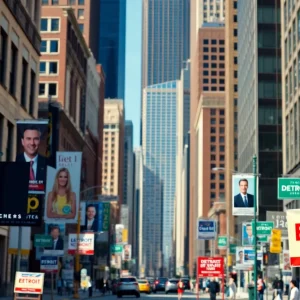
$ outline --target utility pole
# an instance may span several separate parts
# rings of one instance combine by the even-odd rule
[[[254,206],[253,204],[254,210],[254,226],[253,231],[254,241],[254,266],[253,264],[254,272],[254,299],[257,299],[257,287],[256,289],[257,283],[257,158],[255,154],[253,157],[253,164],[254,184]]]

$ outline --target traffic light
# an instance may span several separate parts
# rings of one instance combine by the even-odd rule
[[[269,262],[269,253],[268,252],[264,252],[263,255],[263,265],[267,266]]]
[[[279,229],[272,229],[272,231],[270,243],[270,252],[273,253],[280,253],[282,252],[281,241],[281,230]]]

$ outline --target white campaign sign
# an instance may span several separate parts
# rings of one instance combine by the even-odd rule
[[[79,241],[78,246],[79,254],[84,255],[94,255],[94,233],[82,233],[84,234],[79,234]],[[72,255],[76,253],[77,249],[77,234],[69,234],[68,253]]]
[[[44,273],[40,273],[22,272],[16,272],[15,283],[14,289],[14,293],[38,294],[43,294],[44,277]]]

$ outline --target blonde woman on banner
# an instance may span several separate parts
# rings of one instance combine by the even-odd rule
[[[53,186],[52,191],[48,193],[47,200],[47,218],[55,218],[74,219],[76,214],[76,194],[72,191],[70,173],[67,168],[62,168],[57,171],[54,182]]]

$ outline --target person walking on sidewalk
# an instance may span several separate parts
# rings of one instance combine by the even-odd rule
[[[300,300],[300,296],[299,291],[297,287],[297,283],[296,280],[291,280],[290,285],[291,289],[290,292],[289,300]]]
[[[216,300],[216,295],[220,293],[220,286],[218,282],[214,280],[216,279],[214,278],[212,278],[209,284],[207,289],[205,290],[210,293],[210,300]]]
[[[180,300],[182,297],[184,290],[184,284],[182,280],[180,279],[177,285],[178,291],[177,289],[178,295],[178,300]]]
[[[278,275],[277,274],[273,283],[273,284],[272,288],[273,286],[274,292],[273,299],[277,299],[282,300],[283,298],[282,299],[284,284],[281,278],[280,280]]]
[[[232,299],[235,300],[236,298],[236,294],[237,290],[236,285],[233,278],[231,277],[229,280],[228,289],[229,287],[229,292],[228,299]]]
[[[258,274],[257,286],[258,296],[257,294],[258,300],[263,300],[264,298],[264,289],[265,285],[261,274]]]

